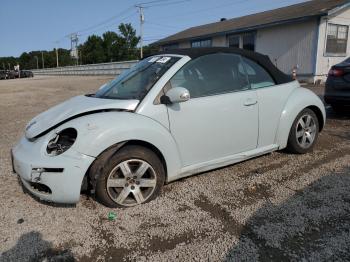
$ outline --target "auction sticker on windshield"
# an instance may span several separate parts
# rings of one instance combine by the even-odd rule
[[[164,63],[168,62],[171,58],[172,57],[163,57],[155,62],[160,63]]]
[[[149,60],[147,61],[151,63],[155,62],[159,59],[161,58],[159,57],[153,57]]]

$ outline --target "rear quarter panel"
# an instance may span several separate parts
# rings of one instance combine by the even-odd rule
[[[290,94],[282,112],[278,128],[276,135],[276,142],[279,146],[279,149],[284,149],[287,145],[288,139],[291,128],[294,121],[300,112],[304,109],[308,107],[315,106],[321,111],[323,118],[323,124],[326,120],[326,114],[324,105],[320,98],[316,94],[309,90],[305,88],[300,87],[297,88]]]
[[[277,132],[279,126],[281,115],[287,102],[290,95],[294,90],[300,86],[298,82],[294,80],[294,82],[257,89],[258,102],[259,108],[259,134],[258,147],[268,146],[275,143],[276,132]]]

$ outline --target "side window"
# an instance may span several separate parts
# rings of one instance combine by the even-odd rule
[[[245,71],[239,69],[240,64],[242,64],[242,59],[239,55],[219,53],[220,54],[213,54],[202,56],[187,63],[176,73],[170,81],[173,88],[174,87],[183,87],[189,90],[192,99],[193,98],[220,94],[250,89],[249,88],[249,83]]]
[[[268,72],[261,66],[255,62],[249,59],[243,57],[242,59],[243,63],[242,64],[239,68],[240,71],[243,70],[247,73],[249,81],[251,85],[251,88],[254,89],[272,86],[275,85],[275,82]]]

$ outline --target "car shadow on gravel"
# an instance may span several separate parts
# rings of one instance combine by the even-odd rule
[[[350,261],[350,182],[350,168],[342,173],[329,175],[318,180],[301,190],[297,190],[293,196],[279,205],[267,204],[256,212],[247,222],[243,227],[240,233],[239,242],[226,255],[226,261]]]
[[[0,254],[0,262],[25,261],[32,262],[36,261],[40,261],[57,262],[55,261],[64,262],[69,262],[76,261],[70,249],[62,248],[54,248],[51,243],[43,239],[41,233],[34,231],[30,232],[22,235],[19,239],[14,247]]]

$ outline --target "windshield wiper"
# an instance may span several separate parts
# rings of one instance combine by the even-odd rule
[[[99,96],[98,98],[104,99],[108,99],[121,100],[139,100],[139,97],[135,96],[125,97],[121,97],[105,96]]]

